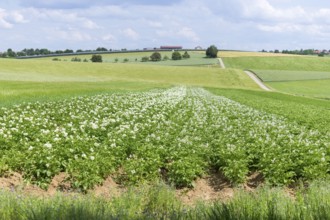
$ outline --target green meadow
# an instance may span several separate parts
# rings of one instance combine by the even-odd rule
[[[206,59],[203,53],[190,51],[191,59],[178,61],[140,62],[142,56],[150,56],[152,52],[107,54],[102,55],[104,63],[72,62],[74,56],[58,57],[61,61],[53,61],[53,57],[28,59],[0,59],[0,172],[0,185],[20,174],[25,181],[13,186],[10,191],[0,189],[0,219],[330,219],[329,171],[330,163],[330,57],[289,56],[244,52],[224,52],[223,59],[227,69],[220,69],[217,59]],[[38,188],[38,196],[30,195],[26,187],[34,183],[44,189],[60,171],[70,175],[58,187],[55,195]],[[253,70],[273,91],[268,93],[262,90],[244,73],[245,69]],[[96,196],[98,186],[111,195],[107,197]],[[217,194],[219,198],[206,201],[202,198]],[[109,177],[114,181],[109,187],[104,179]],[[80,59],[90,59],[91,55],[80,55]],[[170,57],[171,52],[161,53]],[[195,200],[187,202],[187,197]]]
[[[265,82],[277,82],[296,81],[313,80],[317,80],[330,79],[330,72],[307,71],[297,71],[277,70],[258,70],[256,71],[255,71],[261,79]]]
[[[277,91],[281,91],[289,94],[300,95],[310,97],[325,99],[330,99],[330,79],[325,79],[327,80],[311,80],[301,81],[279,82],[268,82],[267,85],[270,85],[269,86]]]
[[[314,98],[329,99],[330,97],[330,86],[329,82],[330,76],[330,57],[300,56],[269,56],[247,56],[225,57],[223,59],[227,67],[238,69],[248,69],[253,71],[271,88],[276,91],[295,95],[306,96]]]
[[[243,69],[262,70],[283,70],[302,71],[325,72],[329,71],[330,61],[330,57],[301,56],[268,56],[262,57],[224,57],[223,59],[225,63],[227,68]]]
[[[47,59],[32,59],[26,60],[4,59],[0,59],[1,70],[0,71],[0,99],[2,104],[11,103],[16,100],[20,101],[37,100],[40,98],[52,99],[51,98],[69,97],[71,95],[94,94],[100,92],[108,92],[120,90],[141,90],[178,85],[215,87],[222,88],[235,88],[258,89],[254,82],[247,77],[242,70],[237,70],[233,69],[223,70],[219,68],[207,67],[144,65],[132,63],[84,63],[52,61]]]
[[[162,60],[158,62],[151,62],[153,61],[145,62],[141,62],[143,57],[150,57],[153,52],[150,51],[146,52],[136,52],[124,53],[120,52],[116,53],[106,53],[102,55],[103,62],[110,63],[131,63],[140,64],[147,65],[145,64],[151,65],[174,66],[211,66],[218,65],[218,60],[216,59],[206,58],[204,53],[193,51],[187,51],[190,56],[190,59],[184,59],[177,61],[171,60],[172,52],[170,51],[161,51]],[[91,55],[80,55],[76,56],[59,56],[58,59],[61,60],[57,62],[66,62],[71,60],[76,57],[80,58],[82,61],[86,59],[89,63],[90,61]],[[48,58],[41,58],[47,60],[52,60],[55,58],[52,57]],[[168,60],[164,60],[164,56],[168,56]],[[184,51],[180,51],[181,55],[183,55]]]

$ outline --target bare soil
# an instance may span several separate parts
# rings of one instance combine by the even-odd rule
[[[234,196],[234,188],[224,177],[221,173],[214,173],[196,180],[194,184],[194,188],[185,188],[176,190],[176,194],[177,198],[187,205],[192,205],[198,202],[228,201],[230,199]],[[64,173],[60,173],[54,176],[46,191],[37,186],[25,183],[22,176],[20,173],[11,173],[4,177],[0,177],[0,189],[15,191],[22,193],[25,195],[30,195],[40,197],[46,197],[53,196],[58,192],[66,194],[78,194],[74,192],[68,180],[68,174]],[[127,190],[126,189],[114,181],[112,177],[108,177],[103,183],[104,184],[95,187],[87,192],[89,194],[108,199],[118,197]],[[257,187],[264,182],[261,174],[257,173],[254,173],[248,177],[247,182],[244,186],[247,191],[250,191]]]

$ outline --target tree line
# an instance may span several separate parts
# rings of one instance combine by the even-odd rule
[[[319,55],[329,54],[330,52],[330,50],[324,50],[308,49],[292,50],[283,50],[281,51],[277,49],[268,51],[263,49],[261,52],[279,53],[286,54],[304,55]]]
[[[75,53],[92,52],[96,51],[99,52],[103,52],[112,51],[112,49],[107,50],[109,49],[103,47],[99,47],[95,50],[85,50],[79,49],[75,51],[71,49],[59,50],[52,51],[46,48],[40,48],[42,49],[36,48],[37,49],[31,48],[26,48],[20,51],[15,51],[10,48],[7,49],[7,51],[1,52],[0,51],[0,56],[4,58],[10,58],[26,56],[38,56],[42,55],[59,54],[68,54]]]

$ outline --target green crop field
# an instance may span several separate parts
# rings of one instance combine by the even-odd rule
[[[22,60],[0,59],[0,183],[13,175],[20,174],[26,183],[11,188],[15,191],[24,190],[25,185],[33,184],[43,189],[54,186],[53,179],[63,173],[67,176],[55,189],[70,192],[83,192],[89,195],[57,196],[45,200],[31,197],[20,197],[16,199],[16,194],[0,193],[0,219],[37,219],[46,217],[50,219],[81,218],[114,219],[118,218],[165,219],[218,219],[224,216],[248,216],[252,219],[283,218],[326,219],[329,215],[329,193],[327,189],[330,163],[330,112],[328,67],[330,59],[326,58],[291,56],[276,56],[262,57],[228,52],[224,60],[227,70],[208,62],[218,61],[205,59],[201,53],[193,55],[190,61],[163,61],[159,64],[136,62],[134,58],[147,53],[121,54],[120,59],[127,57],[133,61],[113,63],[114,55],[104,55],[105,63],[73,62],[68,60],[54,61],[50,58],[43,58]],[[209,188],[200,190],[203,196],[206,191],[213,189],[216,195],[223,186],[233,190],[234,197],[226,202],[219,201],[213,204],[203,204],[192,208],[180,202],[178,190],[182,189],[188,195],[200,179]],[[89,197],[90,190],[103,183],[108,177],[115,182],[111,187],[123,189],[123,193],[113,199]],[[283,93],[262,91],[242,70],[253,69],[265,79],[270,87]],[[293,187],[293,199],[286,196],[288,186]],[[261,178],[258,183],[250,182],[254,174]],[[324,98],[323,100],[291,95],[295,94]],[[320,202],[325,210],[315,209]],[[254,190],[260,184],[265,187]],[[255,192],[245,192],[244,188]]]

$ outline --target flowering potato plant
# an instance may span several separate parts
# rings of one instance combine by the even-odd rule
[[[86,190],[102,182],[108,175],[114,175],[124,184],[136,184],[146,181],[153,181],[161,178],[177,186],[192,186],[194,180],[212,168],[219,169],[232,183],[243,183],[249,172],[257,170],[262,173],[269,182],[275,184],[287,184],[298,178],[309,179],[326,176],[329,171],[330,138],[279,116],[268,114],[240,104],[224,97],[216,96],[200,88],[175,87],[170,89],[126,94],[106,94],[89,97],[79,97],[63,101],[43,103],[28,103],[0,109],[0,175],[10,170],[21,172],[25,179],[46,188],[53,176],[61,172],[69,173],[69,179],[74,187]]]

